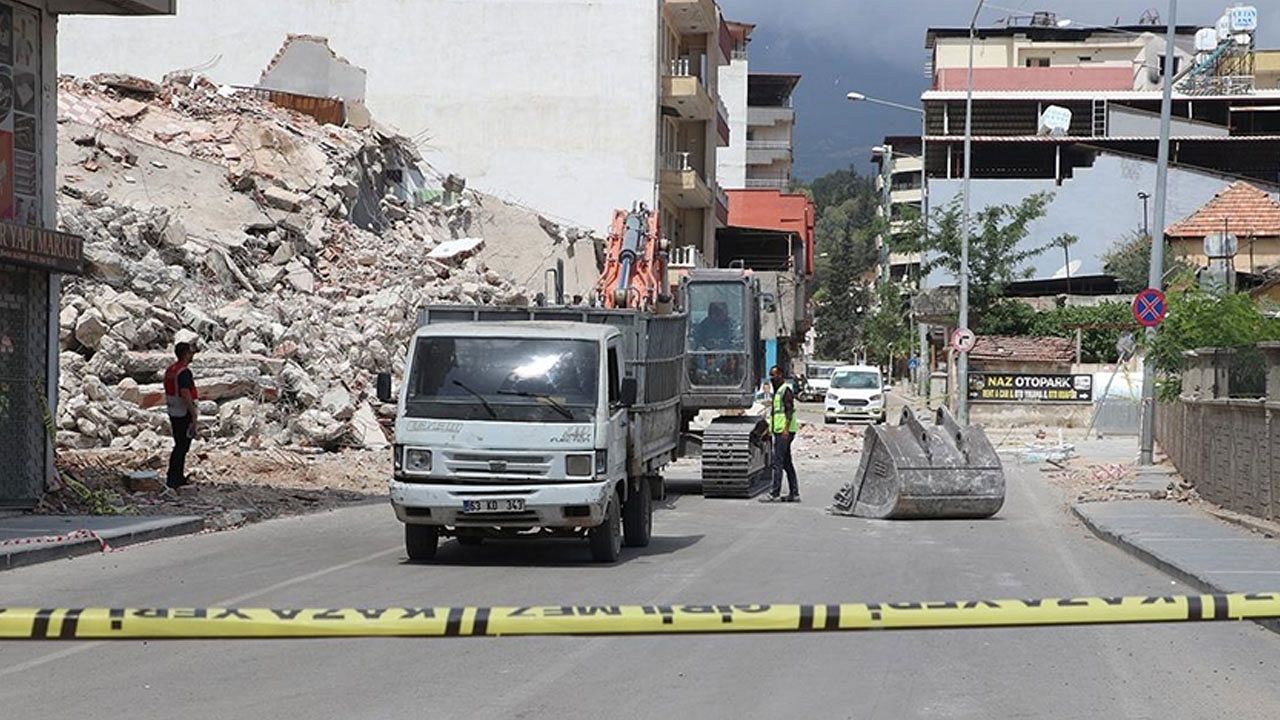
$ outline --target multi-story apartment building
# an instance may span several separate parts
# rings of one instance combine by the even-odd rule
[[[882,218],[889,212],[889,232],[892,240],[889,246],[900,250],[889,253],[890,280],[915,283],[920,280],[921,253],[901,249],[913,246],[910,241],[918,232],[918,220],[926,210],[923,176],[924,162],[921,153],[921,142],[918,136],[887,136],[881,145],[873,149],[872,161],[877,167],[875,185],[881,199],[876,212],[877,217]],[[884,268],[878,263],[875,277],[881,277]],[[877,242],[885,242],[882,236]]]
[[[469,0],[462,2],[383,0],[274,0],[189,0],[180,4],[175,17],[128,23],[96,18],[65,22],[61,52],[65,70],[79,75],[114,70],[156,78],[176,68],[197,68],[221,84],[255,87],[282,44],[292,33],[324,37],[338,57],[323,53],[290,66],[304,95],[357,96],[379,120],[418,140],[425,156],[438,170],[466,176],[469,186],[524,204],[564,222],[606,230],[614,210],[640,200],[660,209],[665,231],[676,246],[693,246],[713,254],[716,225],[727,219],[727,202],[716,184],[716,151],[729,140],[726,112],[718,98],[718,72],[728,64],[734,47],[715,0]],[[277,66],[271,78],[277,89],[289,90],[287,73]]]
[[[1055,197],[1045,218],[1031,226],[1027,245],[1040,245],[1065,232],[1080,238],[1071,251],[1075,274],[1098,274],[1102,256],[1120,237],[1144,225],[1144,205],[1138,193],[1153,193],[1163,59],[1166,51],[1161,26],[1134,25],[1105,28],[1061,27],[1053,16],[1042,14],[991,28],[981,28],[976,37],[973,104],[972,207],[1014,203],[1036,191],[1052,192]],[[1280,102],[1280,90],[1258,85],[1252,45],[1234,34],[1222,37],[1223,50],[1196,49],[1197,25],[1177,28],[1172,164],[1167,209],[1170,220],[1193,213],[1233,179],[1244,178],[1268,187],[1280,182],[1280,115],[1270,110]],[[959,196],[962,178],[969,29],[930,28],[926,39],[933,82],[921,99],[926,113],[928,197],[931,208],[941,208]],[[1048,252],[1031,262],[1032,275],[1043,278],[1065,271],[1062,255]],[[1041,124],[1047,109],[1055,106],[1070,112],[1069,121],[1055,128]]]
[[[746,154],[746,187],[787,190],[791,186],[792,178],[794,125],[796,116],[792,103],[792,94],[801,77],[797,74],[752,72],[748,76],[748,92]]]

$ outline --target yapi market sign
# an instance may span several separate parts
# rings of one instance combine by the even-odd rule
[[[84,265],[83,239],[76,235],[6,222],[0,222],[0,263],[8,263],[37,268],[53,272],[72,274],[81,274]]]
[[[1008,402],[1032,401],[1058,403],[1092,403],[1093,377],[1087,374],[1029,374],[1007,373],[970,373],[968,397],[971,401]]]

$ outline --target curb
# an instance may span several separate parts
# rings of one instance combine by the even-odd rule
[[[46,545],[0,554],[0,571],[103,552],[98,540],[88,538],[71,543]],[[165,525],[138,530],[126,530],[110,533],[97,533],[114,549],[145,542],[194,534],[204,530],[204,519],[197,517],[181,519]]]
[[[1071,505],[1072,514],[1084,524],[1095,536],[1168,575],[1203,592],[1213,594],[1227,594],[1235,592],[1204,579],[1185,569],[1167,561],[1137,544],[1130,542],[1121,536],[1106,529],[1093,521],[1081,509],[1082,502]],[[1280,634],[1280,620],[1254,620],[1255,623],[1275,633]]]

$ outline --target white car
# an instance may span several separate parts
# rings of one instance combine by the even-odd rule
[[[843,420],[863,420],[881,423],[885,422],[885,392],[880,371],[877,367],[858,365],[839,366],[832,374],[824,403],[824,418],[826,423],[831,424]]]

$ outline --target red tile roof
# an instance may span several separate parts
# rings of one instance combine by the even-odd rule
[[[975,347],[969,354],[970,360],[985,361],[1000,360],[1018,362],[1070,363],[1075,359],[1074,341],[1058,337],[990,336],[978,336]]]
[[[1185,219],[1169,227],[1164,234],[1172,238],[1202,238],[1211,234],[1225,231],[1238,236],[1267,237],[1280,237],[1280,204],[1265,191],[1247,182],[1238,181],[1217,194],[1213,199]]]
[[[974,68],[974,89],[980,91],[1132,91],[1134,86],[1133,69],[1126,67],[1059,67],[1037,68]],[[941,68],[935,75],[934,91],[965,90],[968,86],[968,68]]]

